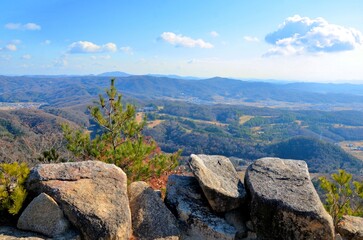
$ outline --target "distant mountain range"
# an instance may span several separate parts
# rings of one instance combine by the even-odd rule
[[[169,75],[157,74],[146,74],[146,76],[157,77],[164,77],[176,79],[194,80],[200,80],[201,78],[194,77],[190,76]],[[117,71],[113,71],[115,72],[108,72],[102,73],[96,76],[116,77],[120,77],[137,76],[141,76],[139,75],[135,75],[123,72]]]
[[[214,78],[199,80],[190,80],[148,75],[140,76],[134,75],[130,76],[126,73],[120,72],[111,72],[96,76],[90,75],[84,76],[0,76],[0,101],[11,102],[23,101],[46,102],[50,104],[75,102],[81,102],[85,99],[92,99],[104,90],[109,84],[109,80],[112,76],[117,78],[116,85],[121,92],[126,95],[141,99],[168,99],[188,101],[199,103],[223,103],[238,104],[243,102],[252,103],[264,101],[265,102],[276,102],[318,104],[346,104],[363,103],[363,85],[343,84],[303,83],[296,83],[278,84],[262,82],[244,81],[218,77]]]

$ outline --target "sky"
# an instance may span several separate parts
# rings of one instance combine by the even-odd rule
[[[338,82],[363,83],[363,0],[349,0],[291,1],[277,0],[273,1],[259,0],[249,1],[239,0],[74,0],[13,0],[0,2],[0,75],[54,75],[65,74],[70,75],[97,74],[113,71],[121,71],[133,74],[171,74],[205,78],[217,76],[244,79],[269,79],[295,81]]]

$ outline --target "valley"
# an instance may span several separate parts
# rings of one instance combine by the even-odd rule
[[[140,122],[145,116],[148,121],[143,133],[155,139],[163,151],[174,152],[179,149],[183,149],[183,157],[195,153],[216,154],[234,158],[237,166],[242,167],[261,157],[270,156],[307,160],[311,173],[330,173],[341,167],[355,173],[359,173],[363,167],[361,151],[352,150],[346,144],[357,144],[363,141],[363,97],[359,91],[350,91],[356,88],[363,89],[361,85],[352,86],[341,84],[332,85],[326,84],[278,84],[217,78],[202,80],[189,80],[150,76],[126,76],[117,78],[115,86],[123,93],[125,103],[130,103],[136,106],[138,110],[137,118]],[[8,160],[22,158],[34,163],[41,153],[52,145],[48,143],[37,144],[43,141],[34,139],[54,139],[46,135],[57,135],[57,149],[68,157],[60,135],[59,122],[68,122],[79,128],[92,132],[93,136],[97,133],[97,125],[90,120],[87,108],[107,86],[110,78],[103,76],[45,77],[11,77],[1,76],[0,89],[3,93],[0,97],[8,106],[20,106],[18,110],[4,108],[0,113],[0,132],[3,145],[15,144],[18,150],[10,151],[7,147],[2,147],[0,158]],[[28,106],[36,106],[38,119],[29,124],[29,119],[23,116],[35,114]],[[30,142],[40,146],[30,146],[35,151],[27,156],[20,154],[30,147],[25,143]],[[39,132],[39,124],[48,130]],[[43,124],[43,118],[52,119]]]

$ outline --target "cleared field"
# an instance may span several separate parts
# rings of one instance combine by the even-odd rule
[[[239,119],[239,124],[241,124],[241,125],[250,120],[255,116],[245,115],[243,117],[242,115]]]
[[[346,128],[355,129],[359,129],[363,128],[363,126],[352,126],[340,124],[333,124],[333,127],[336,128]]]
[[[208,124],[219,126],[228,126],[228,124],[223,123],[215,121],[211,121],[203,120],[196,119],[185,117],[178,117],[181,119],[186,120],[193,121],[197,123]],[[176,116],[165,114],[158,114],[161,115],[167,116],[171,116],[175,117]]]
[[[359,147],[363,148],[363,141],[344,141],[339,143],[339,146],[348,153],[354,156],[363,161],[363,152],[362,150],[358,150]]]
[[[189,118],[181,117],[182,119],[187,120],[193,121],[199,123],[209,124],[219,126],[228,126],[228,124],[221,123],[216,121],[212,121],[200,120]]]
[[[144,113],[142,112],[140,112],[136,114],[136,120],[139,124],[143,119],[144,117]]]
[[[153,121],[148,121],[147,126],[149,128],[153,128],[157,126],[166,120],[155,120]]]

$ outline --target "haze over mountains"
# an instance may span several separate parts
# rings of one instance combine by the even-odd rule
[[[349,109],[358,109],[363,102],[363,85],[343,84],[305,83],[291,83],[279,84],[268,82],[245,81],[218,77],[208,79],[194,80],[181,79],[159,76],[143,75],[130,75],[120,72],[112,72],[94,76],[90,75],[84,76],[0,76],[0,100],[5,102],[28,101],[43,102],[52,104],[92,98],[103,91],[108,85],[111,76],[117,76],[116,86],[125,95],[143,99],[165,99],[180,100],[206,104],[220,103],[235,104],[244,104],[268,106],[278,103],[297,104],[314,104],[318,108],[323,104],[327,105],[334,104],[344,106]]]

